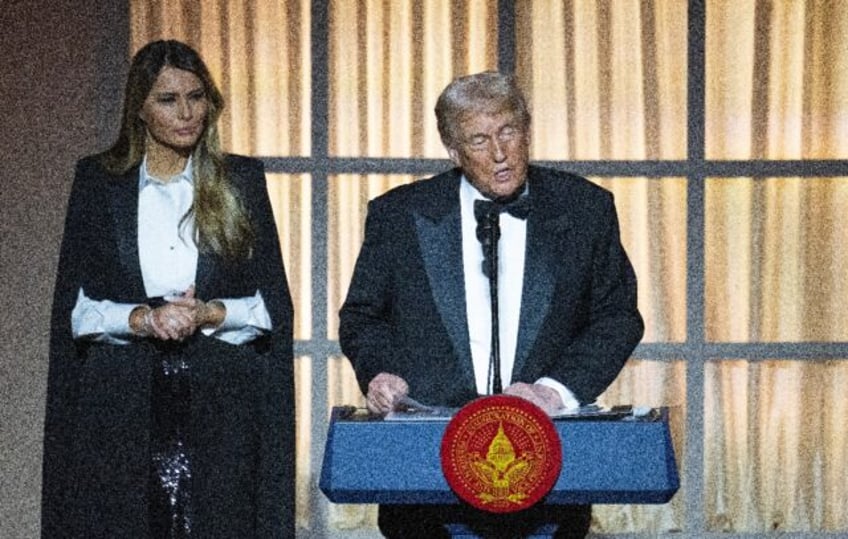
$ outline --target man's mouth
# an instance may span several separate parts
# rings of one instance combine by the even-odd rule
[[[508,181],[511,177],[511,169],[502,169],[494,172],[495,179],[499,181]]]

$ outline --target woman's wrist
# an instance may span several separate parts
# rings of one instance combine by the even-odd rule
[[[151,333],[151,324],[152,308],[149,306],[144,304],[136,307],[130,312],[129,319],[129,328],[134,335],[141,337],[148,337]]]
[[[204,303],[201,309],[199,325],[204,328],[217,328],[223,323],[226,315],[226,309],[223,303],[217,300],[214,300]]]

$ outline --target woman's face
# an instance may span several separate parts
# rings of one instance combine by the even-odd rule
[[[203,82],[193,73],[166,65],[158,75],[139,113],[139,117],[145,122],[148,134],[148,144],[153,143],[181,153],[191,150],[196,144],[203,132],[208,110],[208,101]]]

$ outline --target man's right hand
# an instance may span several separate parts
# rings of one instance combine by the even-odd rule
[[[387,373],[378,373],[369,383],[366,404],[369,411],[376,414],[384,415],[395,409],[396,404],[404,397],[408,395],[409,387],[406,381],[399,376]]]

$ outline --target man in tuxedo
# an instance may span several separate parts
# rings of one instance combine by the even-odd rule
[[[636,277],[621,243],[612,194],[580,177],[559,171],[529,165],[530,115],[523,95],[511,76],[487,72],[455,79],[442,93],[435,108],[440,136],[456,168],[428,179],[399,187],[370,202],[363,243],[345,303],[341,309],[340,343],[354,370],[370,411],[383,414],[401,405],[406,396],[431,405],[461,406],[480,396],[500,392],[525,398],[548,412],[593,402],[616,377],[643,334],[643,323],[637,308]],[[461,506],[381,505],[378,524],[386,537],[447,537],[443,523],[463,522],[485,537],[522,537],[543,522],[557,522],[556,537],[585,537],[591,518],[590,506],[539,506],[504,517]],[[491,261],[483,246],[492,226],[499,232],[497,282],[490,281]],[[492,317],[492,304],[497,305],[497,317]],[[492,325],[499,328],[492,340]],[[498,290],[493,304],[491,289]]]

